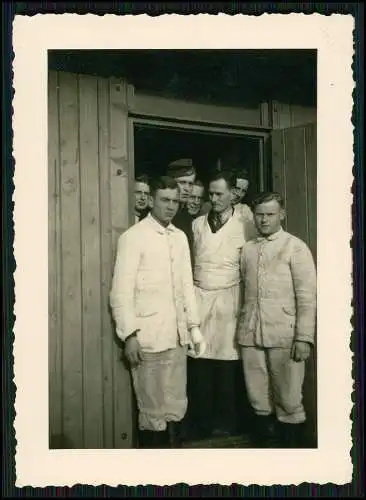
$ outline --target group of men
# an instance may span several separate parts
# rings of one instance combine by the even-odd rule
[[[306,363],[314,340],[316,309],[316,271],[312,255],[306,243],[282,229],[285,212],[283,198],[277,193],[260,193],[254,200],[251,208],[243,203],[249,184],[248,175],[225,169],[212,173],[208,185],[208,202],[203,204],[204,186],[196,180],[196,170],[191,160],[182,159],[173,162],[166,168],[166,175],[152,180],[142,176],[135,180],[135,199],[136,223],[119,237],[110,298],[117,334],[124,343],[124,353],[131,367],[132,380],[137,402],[141,448],[181,447],[184,439],[234,434],[240,426],[240,401],[247,397],[255,416],[250,428],[254,446],[269,446],[274,436],[284,447],[302,447],[306,415],[301,397]]]

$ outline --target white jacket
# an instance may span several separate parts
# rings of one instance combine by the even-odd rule
[[[131,227],[120,236],[119,240],[110,296],[110,302],[116,325],[116,333],[123,340],[135,330],[139,330],[137,335],[142,349],[151,352],[157,352],[176,347],[178,339],[181,345],[187,345],[190,341],[189,329],[199,325],[192,275],[188,242],[186,235],[172,224],[165,229],[149,214],[146,218]]]

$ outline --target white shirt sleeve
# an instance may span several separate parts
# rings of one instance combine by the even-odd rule
[[[115,264],[110,295],[110,303],[114,319],[116,323],[116,332],[119,338],[123,340],[137,329],[136,324],[136,320],[134,298],[137,273],[141,255],[141,246],[139,243],[139,239],[134,232],[126,232],[119,237]]]
[[[181,262],[182,282],[183,288],[184,300],[186,311],[187,317],[187,321],[188,329],[200,325],[199,316],[198,316],[196,300],[194,287],[193,282],[192,270],[191,265],[190,252],[189,248],[188,241],[185,235],[182,235],[181,242],[181,253],[182,257]]]

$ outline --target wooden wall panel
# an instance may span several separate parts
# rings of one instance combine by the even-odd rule
[[[222,124],[228,126],[259,127],[267,127],[268,125],[262,121],[265,120],[264,110],[261,104],[254,103],[252,107],[234,107],[209,105],[177,99],[171,99],[158,95],[150,95],[136,92],[131,101],[131,111],[136,114],[152,117],[160,117],[169,118],[175,120],[184,120],[202,123],[213,123]]]
[[[283,135],[285,155],[285,162],[286,205],[287,213],[286,218],[288,231],[295,234],[304,241],[308,242],[308,223],[307,210],[308,198],[306,176],[305,136],[305,131],[304,127],[295,127],[284,131]]]
[[[111,190],[109,156],[109,82],[104,79],[98,79],[98,100],[99,118],[98,122],[99,132],[98,136],[99,146],[99,174],[100,220],[101,226],[100,235],[101,257],[101,342],[103,378],[103,413],[104,435],[104,447],[109,448],[114,448],[114,419],[113,404],[114,394],[113,371],[113,350],[114,346],[113,335],[113,327],[109,303],[109,295],[112,275],[111,204]]]
[[[123,82],[73,74],[50,72],[49,79],[49,318],[49,340],[50,448],[132,448],[133,409],[130,373],[121,360],[121,346],[116,337],[109,304],[109,295],[118,236],[129,227],[129,188],[133,174],[128,165],[128,126],[126,96],[127,85]]]
[[[49,381],[49,446],[53,448],[61,445],[63,432],[62,411],[62,358],[61,297],[60,242],[60,187],[59,183],[60,169],[59,146],[59,119],[58,96],[58,73],[51,73],[48,82],[48,98],[49,102],[48,113],[49,132],[48,137],[48,190],[49,222],[48,227],[49,261],[48,265],[49,271],[48,291],[49,303],[49,370],[50,374]]]
[[[85,448],[103,448],[103,394],[102,371],[101,326],[101,280],[100,221],[99,178],[98,137],[98,112],[97,77],[79,75],[79,120],[80,174],[81,190],[80,194],[81,226],[82,276],[82,328],[83,350],[83,376],[84,444]]]
[[[127,84],[119,79],[111,79],[109,87],[110,109],[110,168],[111,190],[111,216],[112,238],[112,260],[114,264],[118,238],[129,226],[129,180],[134,173],[129,172],[128,157],[128,125],[127,102]],[[115,342],[113,362],[114,393],[113,397],[114,409],[114,442],[116,448],[131,448],[133,442],[132,401],[131,381],[129,371],[121,359],[120,341],[115,336]]]
[[[310,246],[315,262],[317,257],[316,250],[316,222],[317,184],[316,123],[306,125],[277,130],[272,133],[272,172],[274,189],[282,193],[285,199],[287,211],[286,230],[302,239]],[[314,442],[316,438],[317,416],[317,351],[315,342],[315,346],[309,361],[308,359],[304,387],[304,403],[308,416],[309,435]]]
[[[273,129],[287,129],[287,128],[310,124],[316,122],[317,116],[317,110],[316,106],[302,106],[295,103],[287,103],[276,101],[271,101],[270,106],[270,121]]]
[[[59,73],[60,125],[61,191],[61,229],[62,293],[63,376],[63,422],[65,445],[74,448],[84,447],[83,392],[83,352],[81,298],[81,233],[79,144],[78,140],[79,122],[78,79],[76,75]]]

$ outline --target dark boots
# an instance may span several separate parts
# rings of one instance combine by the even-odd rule
[[[166,431],[150,431],[146,430],[140,431],[139,436],[139,448],[152,449],[180,448],[182,447],[181,427],[180,422],[168,422]]]
[[[253,430],[252,435],[252,440],[254,447],[259,448],[275,448],[275,425],[274,421],[273,416],[256,416],[254,420]]]
[[[139,448],[150,449],[160,449],[169,448],[169,445],[167,431],[151,431],[146,430],[140,431],[139,440]]]
[[[291,424],[280,422],[278,422],[279,448],[302,448],[306,447],[306,441],[305,424]]]
[[[181,448],[182,446],[181,422],[168,422],[167,424],[167,428],[169,439],[170,448]]]

